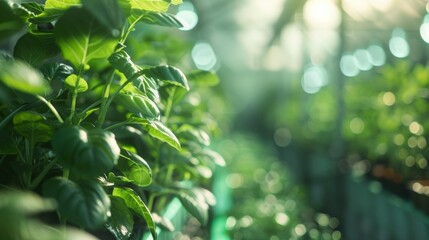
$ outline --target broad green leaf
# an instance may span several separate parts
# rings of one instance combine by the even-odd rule
[[[198,172],[198,176],[203,177],[201,178],[209,179],[213,176],[213,172],[209,167],[202,165],[198,165],[194,167],[197,172]]]
[[[7,2],[2,0],[0,3],[1,14],[0,15],[0,40],[2,40],[8,38],[15,33],[19,32],[24,26],[24,22],[16,15],[15,15],[10,6]]]
[[[170,232],[172,232],[176,229],[175,228],[171,221],[167,218],[159,215],[155,213],[152,213],[153,219],[157,226],[161,228],[162,229],[166,230]]]
[[[197,153],[197,154],[200,158],[210,161],[208,162],[212,162],[219,166],[223,167],[226,166],[226,163],[223,157],[218,153],[210,149],[203,149],[203,150]]]
[[[114,52],[108,59],[112,66],[116,69],[123,73],[128,79],[132,78],[137,74],[139,74],[140,67],[133,63],[130,56],[125,52],[125,51],[121,50],[120,51]]]
[[[106,221],[110,213],[110,207],[111,203],[109,198],[103,189],[97,182],[88,180],[77,183],[65,178],[59,177],[51,178],[43,184],[43,193],[45,197],[49,197],[55,199],[58,205],[57,209],[61,218],[84,228],[94,230],[102,226]]]
[[[79,8],[71,8],[60,18],[56,24],[54,34],[55,34],[55,38],[62,51],[64,58],[68,60],[77,68],[88,63],[90,61],[94,59],[107,58],[112,54],[118,42],[118,38],[112,35],[113,34],[102,26],[94,16],[90,14],[87,10]]]
[[[179,28],[183,27],[183,24],[173,15],[168,13],[164,13],[147,12],[141,19],[142,22],[149,24],[160,25],[160,26],[173,27]]]
[[[132,118],[131,117],[130,122],[141,124],[146,131],[147,131],[149,135],[163,142],[165,142],[176,149],[179,150],[181,149],[180,142],[171,130],[161,122],[159,121],[152,121],[144,119],[138,118]]]
[[[138,116],[143,118],[152,120],[157,119],[159,119],[160,115],[160,112],[158,108],[154,102],[147,97],[143,95],[141,95],[130,93],[120,93],[115,97],[115,101],[122,106],[127,110],[132,113],[136,114]]]
[[[16,215],[27,215],[55,209],[55,202],[51,200],[41,198],[41,197],[31,192],[9,191],[11,192],[4,192],[0,193],[0,212],[3,213],[8,210],[10,210]]]
[[[18,60],[16,61],[4,61],[0,60],[0,81],[4,83],[7,86],[13,89],[26,93],[36,95],[40,95],[45,94],[51,91],[50,87],[43,77],[43,76],[38,70],[23,62]]]
[[[85,130],[81,128],[69,126],[61,129],[55,133],[52,142],[53,149],[56,154],[58,160],[64,167],[69,168],[71,173],[80,176],[98,176],[106,173],[116,165],[120,154],[120,150],[113,133],[99,129]]]
[[[157,102],[159,101],[158,85],[151,79],[144,78],[142,75],[141,68],[137,65],[133,63],[129,55],[125,51],[121,50],[112,54],[109,58],[109,62],[111,63],[113,67],[125,75],[127,79],[135,78],[133,85],[139,90],[147,95],[152,101]]]
[[[71,91],[77,90],[77,92],[84,92],[88,90],[88,85],[85,79],[81,78],[80,77],[78,82],[78,76],[74,74],[70,74],[65,80],[66,87]]]
[[[51,22],[55,20],[56,20],[63,15],[65,11],[72,7],[81,5],[80,4],[80,0],[46,0],[44,10],[43,12],[30,20],[35,23],[40,23]]]
[[[57,97],[63,93],[66,90],[64,82],[67,77],[71,74],[73,73],[73,68],[70,66],[63,63],[55,62],[48,62],[50,63],[43,64],[40,68],[40,69],[44,76],[49,82],[51,87],[53,90],[51,95],[53,98]]]
[[[114,188],[112,195],[123,199],[128,207],[129,208],[133,210],[136,214],[145,220],[151,233],[154,240],[158,239],[157,238],[156,228],[150,211],[145,204],[141,199],[132,189],[128,188]]]
[[[121,8],[126,17],[130,16],[131,12],[131,4],[129,0],[118,0],[119,7]]]
[[[150,185],[152,181],[152,174],[151,169],[147,162],[143,158],[136,154],[131,152],[127,152],[127,156],[122,156],[119,160],[117,167],[125,176],[126,178],[131,180],[135,184],[142,187]]]
[[[48,81],[52,83],[54,81],[59,81],[63,82],[67,77],[68,76],[73,73],[73,68],[63,63],[55,62],[51,63],[49,63],[42,65],[40,69],[43,74]]]
[[[28,11],[32,13],[34,16],[40,14],[44,11],[44,6],[41,4],[34,2],[26,2],[19,4]]]
[[[34,225],[35,220],[30,220],[30,216],[46,211],[50,211],[55,209],[55,202],[47,199],[44,199],[37,195],[31,192],[22,192],[11,188],[13,191],[3,189],[0,195],[0,225],[1,239],[9,240],[16,239],[30,239],[36,235],[31,236],[29,232],[35,233],[37,229],[38,236],[44,237],[48,235],[40,229],[42,224]],[[51,238],[42,238],[45,239],[55,239],[50,235]],[[57,239],[59,237],[57,233]]]
[[[177,68],[171,66],[165,65],[166,66],[161,66],[153,67],[142,70],[143,74],[144,72],[145,77],[155,79],[158,83],[175,85],[186,89],[187,90],[189,90],[189,87],[188,82],[186,77],[182,72],[182,71]]]
[[[143,10],[157,12],[165,12],[168,10],[170,3],[167,2],[162,0],[130,0],[131,6],[132,9]]]
[[[170,0],[171,4],[176,5],[182,4],[184,2],[181,0],[171,0],[171,2]]]
[[[31,17],[35,16],[35,14],[22,6],[21,4],[10,2],[12,1],[9,1],[11,4],[12,9],[15,15],[20,17],[21,20],[25,22],[27,21],[29,17]]]
[[[190,82],[197,84],[201,86],[214,86],[218,84],[219,83],[219,79],[217,75],[213,72],[209,71],[203,71],[199,70],[201,71],[195,71],[188,74],[187,73],[187,78],[189,81]]]
[[[204,130],[195,128],[193,126],[186,124],[187,125],[182,125],[178,130],[177,132],[179,139],[183,139],[186,141],[193,141],[201,144],[205,146],[209,146],[211,141],[209,136]]]
[[[28,33],[20,38],[17,42],[14,48],[14,56],[16,59],[20,59],[24,61],[33,66],[38,66],[44,61],[58,54],[59,50],[55,43],[54,38],[53,40],[53,35],[38,35],[38,36]]]
[[[194,191],[197,191],[201,193],[205,199],[206,203],[210,206],[215,206],[216,204],[216,198],[214,194],[208,190],[203,188],[197,188],[199,187],[195,188],[194,187]]]
[[[123,12],[118,3],[117,0],[82,0],[83,7],[89,11],[103,26],[111,32],[111,35],[116,37],[120,36],[122,28],[124,25],[126,19]]]
[[[178,193],[178,197],[180,201],[187,211],[193,216],[203,225],[207,224],[208,218],[208,213],[209,207],[203,194],[197,190],[193,189],[183,189]]]
[[[120,197],[110,196],[111,205],[110,212],[111,210],[111,215],[108,220],[106,224],[106,228],[115,235],[116,239],[129,239],[133,230],[134,220],[132,214],[129,210],[124,200]]]
[[[20,112],[13,116],[13,121],[14,129],[21,135],[28,139],[33,144],[40,142],[47,142],[51,140],[53,135],[53,129],[48,122],[44,116],[36,112],[28,111]]]

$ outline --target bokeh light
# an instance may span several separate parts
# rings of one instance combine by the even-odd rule
[[[215,53],[211,45],[205,42],[200,42],[196,44],[195,45],[192,50],[192,58],[197,68],[199,69],[208,71],[213,69],[216,66],[217,62],[217,58]]]
[[[313,94],[318,92],[324,86],[328,84],[328,76],[325,68],[321,66],[316,66],[312,65],[312,66],[307,67],[302,78],[301,82],[303,90],[307,93]]]
[[[349,77],[353,77],[358,75],[360,71],[358,67],[357,66],[355,59],[353,56],[354,55],[347,54],[345,55],[343,55],[340,61],[340,67],[341,71],[345,76]]]
[[[394,56],[398,58],[403,58],[407,57],[410,53],[410,46],[406,38],[406,34],[404,30],[400,28],[397,28],[393,30],[391,39],[389,41],[389,48],[393,56]]]
[[[181,22],[183,26],[182,28],[179,28],[184,31],[192,30],[198,23],[198,16],[192,3],[190,2],[183,2],[179,7],[178,11],[174,17],[178,18]]]

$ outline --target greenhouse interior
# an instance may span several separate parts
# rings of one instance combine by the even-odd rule
[[[429,118],[429,1],[422,0],[137,0],[0,0],[0,240],[65,239],[69,240],[116,239],[152,240],[329,240],[429,240]]]

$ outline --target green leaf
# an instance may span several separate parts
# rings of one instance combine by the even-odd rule
[[[133,210],[137,215],[143,218],[146,222],[151,232],[152,236],[155,240],[157,239],[156,227],[151,214],[150,211],[145,204],[141,199],[132,189],[128,188],[114,188],[112,195],[115,196],[122,198],[125,202],[128,207],[129,208]]]
[[[13,116],[13,121],[14,129],[21,135],[28,139],[33,144],[40,142],[47,142],[51,140],[53,135],[53,129],[43,115],[36,112],[28,111],[20,112]]]
[[[7,86],[13,89],[26,93],[36,95],[40,95],[45,94],[51,91],[51,90],[48,84],[44,79],[42,74],[38,70],[19,60],[15,61],[4,61],[0,60],[0,81],[4,83]]]
[[[161,122],[159,121],[152,121],[144,119],[138,118],[132,118],[131,117],[130,122],[141,124],[145,130],[149,133],[149,135],[163,142],[165,142],[176,149],[179,150],[181,149],[180,142],[171,130]]]
[[[143,158],[136,154],[131,152],[127,152],[127,156],[122,156],[119,160],[117,168],[124,174],[126,178],[131,180],[135,184],[142,187],[150,185],[152,181],[152,174],[151,169],[147,162]]]
[[[46,0],[44,10],[44,12],[29,20],[32,22],[36,23],[40,23],[51,22],[62,16],[65,11],[74,6],[79,6],[80,4],[80,0]]]
[[[64,14],[57,22],[54,33],[55,34],[55,38],[62,51],[64,58],[68,60],[77,68],[80,66],[85,65],[90,61],[94,59],[107,58],[112,54],[118,42],[118,38],[112,35],[113,34],[102,26],[94,16],[90,14],[87,10],[78,8],[72,8],[67,11]]]
[[[88,85],[85,79],[81,78],[80,77],[78,82],[78,76],[74,74],[70,74],[65,80],[66,87],[71,91],[77,90],[77,92],[84,92],[88,90]]]
[[[206,201],[205,197],[200,191],[193,189],[183,189],[178,193],[178,197],[180,201],[187,211],[193,216],[203,225],[207,224],[208,218],[208,214],[209,206]]]
[[[129,79],[133,78],[137,74],[141,75],[141,73],[139,73],[140,69],[140,67],[133,63],[130,56],[125,52],[125,51],[121,50],[120,51],[114,52],[108,59],[111,64],[113,67],[121,72]]]
[[[144,23],[157,25],[169,27],[174,27],[179,28],[183,27],[183,25],[174,15],[167,13],[166,13],[147,12],[140,20]]]
[[[73,73],[73,68],[70,66],[63,63],[55,62],[48,62],[50,63],[43,64],[40,68],[40,69],[44,76],[49,82],[51,87],[52,87],[53,91],[51,95],[54,97],[61,95],[66,89],[65,90],[64,82],[67,77],[68,76]]]
[[[157,102],[159,101],[158,84],[151,79],[144,78],[142,75],[141,68],[137,65],[133,63],[129,55],[125,51],[121,50],[112,54],[109,58],[109,61],[114,68],[118,70],[125,75],[127,79],[135,78],[133,85],[139,90],[147,95],[152,101]]]
[[[0,195],[0,212],[3,213],[8,210],[13,212],[16,215],[27,215],[55,209],[55,202],[47,199],[44,199],[37,195],[31,192],[10,191],[6,192],[3,191]]]
[[[102,226],[106,221],[110,213],[110,199],[101,186],[96,181],[82,181],[77,183],[62,177],[57,177],[48,180],[43,185],[43,192],[44,196],[52,198],[56,200],[58,204],[58,211],[62,219],[73,223],[84,228],[94,230]]]
[[[186,141],[193,141],[205,146],[209,146],[211,141],[209,136],[204,130],[200,129],[198,129],[190,125],[186,124],[180,127],[177,132],[180,139],[184,139]]]
[[[115,101],[126,109],[130,112],[135,114],[140,117],[147,119],[153,120],[155,119],[159,119],[160,115],[160,111],[156,105],[152,100],[145,96],[131,93],[120,93],[115,97]]]
[[[59,81],[63,82],[66,78],[68,76],[73,73],[73,68],[66,64],[57,62],[52,62],[54,63],[49,63],[42,65],[40,69],[44,76],[48,81],[52,83],[54,81]]]
[[[0,18],[0,40],[6,39],[8,38],[15,33],[19,31],[24,27],[24,23],[19,17],[15,15],[7,1],[0,1],[0,7],[1,11]]]
[[[112,36],[119,37],[122,29],[125,23],[126,19],[123,12],[118,3],[117,0],[82,0],[83,7],[89,11],[104,27],[110,31]]]
[[[28,11],[35,15],[41,14],[44,10],[44,6],[41,4],[34,2],[26,2],[19,4]]]
[[[53,149],[59,161],[64,167],[69,168],[71,173],[80,176],[98,176],[107,172],[116,165],[120,154],[120,150],[113,133],[99,129],[94,129],[87,131],[81,128],[69,126],[61,129],[55,133],[52,142]]]
[[[181,0],[170,0],[171,4],[176,5],[182,4],[184,2]]]
[[[111,216],[108,220],[106,224],[107,229],[115,235],[116,239],[129,239],[133,230],[134,220],[132,214],[129,210],[124,200],[120,197],[110,196],[111,206],[110,210],[111,212]]]
[[[130,0],[131,6],[132,9],[143,10],[157,12],[165,12],[168,10],[170,3],[167,2],[162,0]]]
[[[200,158],[208,160],[210,162],[212,162],[219,166],[223,167],[226,166],[226,163],[223,157],[218,153],[210,149],[203,149],[202,151],[197,153],[197,154]]]
[[[181,87],[187,89],[185,90],[189,90],[189,87],[187,79],[180,69],[171,66],[165,65],[166,66],[161,66],[153,67],[142,70],[142,71],[145,75],[145,77],[155,79],[158,83],[168,84]]]
[[[152,214],[155,224],[162,229],[166,230],[170,232],[172,232],[176,229],[175,228],[171,221],[167,218],[159,215],[155,213]]]
[[[31,192],[23,192],[10,188],[13,190],[3,190],[0,194],[0,223],[1,239],[30,239],[36,235],[29,234],[35,232],[39,233],[38,237],[43,236],[40,239],[58,239],[58,233],[56,238],[49,234],[50,238],[46,238],[46,233],[38,226],[33,225],[34,222],[39,223],[30,218],[31,215],[46,211],[55,210],[55,202],[47,199],[44,199],[37,195]]]
[[[16,59],[20,59],[24,61],[33,66],[39,66],[43,61],[56,55],[60,52],[56,45],[52,35],[35,35],[28,33],[20,38],[17,42],[14,48],[14,56]]]
[[[201,86],[214,86],[218,84],[219,83],[219,79],[215,72],[208,71],[195,71],[188,74],[187,75],[187,79],[191,82],[192,82]]]

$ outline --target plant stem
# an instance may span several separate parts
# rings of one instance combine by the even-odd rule
[[[171,112],[173,103],[174,97],[176,91],[176,87],[173,87],[168,98],[166,107],[165,112],[165,122],[166,124],[168,120]]]
[[[137,17],[135,21],[131,23],[127,30],[127,31],[123,37],[122,38],[120,42],[122,44],[124,44],[128,36],[133,30],[135,27],[135,26],[140,20],[143,16],[138,16],[140,17]]]
[[[99,117],[97,121],[97,127],[100,128],[101,128],[102,124],[104,123],[107,112],[109,106],[107,105],[108,97],[109,99],[111,85],[113,81],[114,71],[114,69],[112,68],[109,74],[108,80],[103,92],[103,96],[101,102],[100,113]]]
[[[68,119],[69,122],[72,123],[73,118],[75,114],[76,109],[76,105],[78,92],[78,88],[80,81],[80,77],[82,73],[83,69],[83,64],[81,64],[79,68],[77,76],[77,80],[75,84],[75,88],[73,89],[71,102],[71,106],[70,115]]]
[[[118,127],[129,124],[133,124],[132,123],[125,121],[124,122],[120,122],[109,126],[105,128],[104,129],[104,130],[108,130]]]
[[[154,193],[152,193],[149,198],[148,201],[148,202],[147,206],[150,211],[153,211],[154,203],[155,198],[160,194]]]
[[[44,178],[52,167],[56,164],[57,160],[55,159],[54,159],[47,165],[46,165],[43,169],[30,185],[30,187],[28,188],[32,189],[36,188]]]
[[[64,123],[63,119],[61,117],[54,106],[48,101],[43,97],[39,95],[35,96],[40,100],[45,103],[54,115],[60,123]]]
[[[69,178],[69,169],[67,168],[63,168],[63,177],[67,179]]]
[[[1,121],[0,125],[0,129],[4,128],[10,119],[17,113],[25,107],[28,105],[23,105],[21,106],[16,109]]]
[[[82,111],[82,113],[84,113],[97,106],[98,104],[99,106],[102,102],[102,100],[99,100],[93,103]]]
[[[106,115],[110,105],[118,93],[128,84],[133,81],[141,75],[140,73],[136,73],[138,74],[134,74],[133,77],[132,77],[123,83],[112,95],[108,96],[105,103],[103,107],[101,108],[100,113],[98,120],[97,126],[101,127],[103,124],[105,120]]]

